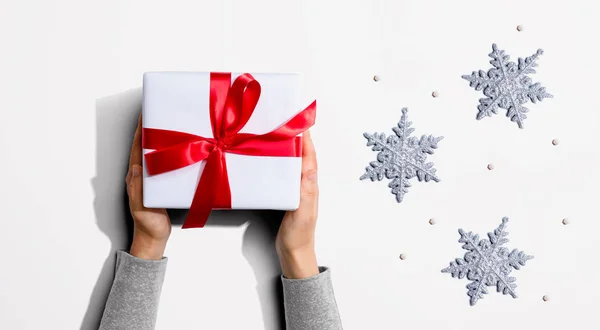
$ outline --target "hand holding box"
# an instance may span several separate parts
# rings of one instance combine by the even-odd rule
[[[296,209],[299,201],[301,154],[301,133],[314,124],[316,109],[316,101],[298,113],[298,95],[299,81],[297,75],[287,74],[257,74],[267,85],[266,91],[261,98],[261,85],[251,74],[241,74],[231,84],[231,73],[198,73],[165,72],[161,73],[148,73],[144,75],[143,138],[142,145],[145,150],[144,165],[144,206],[151,207],[191,208],[183,228],[203,227],[212,209]]]

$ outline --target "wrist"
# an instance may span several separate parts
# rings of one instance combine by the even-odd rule
[[[285,251],[279,253],[280,263],[284,277],[291,279],[299,279],[308,278],[319,274],[318,264],[316,259],[316,255],[313,249],[307,249],[305,250]]]
[[[129,253],[133,256],[142,259],[155,260],[159,260],[163,258],[164,252],[166,247],[167,241],[153,238],[146,235],[140,232],[134,231],[133,240]]]

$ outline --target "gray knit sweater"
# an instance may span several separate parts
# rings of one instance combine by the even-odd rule
[[[99,330],[151,330],[155,328],[156,316],[167,264],[167,257],[160,260],[145,260],[137,258],[123,251],[117,251],[116,271],[114,281],[108,298]],[[338,330],[342,327],[331,283],[330,271],[324,267],[319,267],[320,274],[306,279],[287,279],[282,276],[286,325],[288,330]]]

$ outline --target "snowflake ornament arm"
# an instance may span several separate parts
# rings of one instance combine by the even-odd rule
[[[539,83],[532,84],[531,79],[526,75],[535,73],[536,62],[539,56],[544,53],[540,48],[534,55],[524,58],[518,58],[518,64],[510,61],[510,57],[502,50],[498,49],[496,44],[492,44],[492,51],[488,56],[491,58],[490,63],[493,67],[486,72],[482,70],[472,72],[471,75],[463,75],[462,78],[468,81],[471,87],[478,91],[482,91],[486,97],[479,100],[477,120],[497,114],[498,108],[502,108],[507,110],[507,116],[521,128],[523,128],[523,122],[527,117],[526,113],[529,111],[524,105],[529,100],[534,103],[541,101],[545,98],[552,98],[553,96],[546,92],[545,88]]]
[[[391,128],[395,135],[386,136],[384,133],[373,133],[375,134],[364,133],[364,136],[367,140],[367,146],[371,146],[373,151],[378,151],[377,160],[370,163],[365,172],[360,178],[361,180],[369,178],[372,181],[381,181],[384,177],[388,179],[392,180],[388,185],[392,192],[396,197],[397,202],[400,203],[411,186],[410,179],[417,177],[419,181],[423,181],[427,182],[431,180],[438,182],[441,180],[435,174],[434,164],[425,162],[428,154],[433,154],[439,141],[444,138],[424,135],[419,139],[409,136],[415,131],[411,126],[413,122],[407,121],[407,108],[402,108],[402,116],[396,127]]]
[[[501,246],[509,241],[506,237],[508,234],[505,230],[505,226],[509,219],[505,217],[499,227],[492,232],[488,233],[488,239],[479,239],[479,236],[470,232],[465,233],[462,229],[459,229],[460,238],[458,242],[463,243],[462,248],[468,251],[465,255],[463,259],[458,258],[447,267],[441,270],[444,273],[450,273],[452,277],[457,277],[462,280],[465,276],[471,281],[467,286],[467,294],[470,298],[470,303],[472,306],[487,293],[487,286],[496,286],[497,291],[505,295],[510,294],[513,298],[517,298],[515,290],[516,286],[516,278],[509,276],[513,268],[519,270],[521,266],[525,265],[526,261],[534,258],[516,249],[509,253],[507,248]]]

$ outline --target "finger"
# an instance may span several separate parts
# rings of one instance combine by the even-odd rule
[[[302,173],[301,184],[301,196],[317,197],[318,193],[318,187],[317,170],[312,169]]]
[[[312,169],[316,170],[317,168],[316,152],[311,138],[310,131],[308,130],[303,133],[302,138],[302,171],[303,173],[307,171]]]
[[[127,189],[128,191],[130,206],[132,211],[139,210],[143,210],[142,189],[143,184],[142,177],[142,166],[135,164],[132,167],[128,185]]]
[[[318,197],[317,163],[315,150],[310,133],[308,130],[303,133],[303,146],[302,166],[301,189],[301,198],[299,207],[308,211],[316,214],[316,209]]]
[[[142,149],[141,145],[142,125],[142,118],[140,113],[138,120],[138,125],[134,134],[130,156],[129,168],[131,172],[133,164],[142,165]]]
[[[310,216],[308,219],[315,221],[317,216],[318,208],[318,190],[317,169],[312,169],[302,173],[301,185],[300,202],[298,210]]]
[[[129,193],[129,186],[132,174],[132,173],[131,169],[129,169],[126,176],[125,180],[127,191],[128,195]]]

